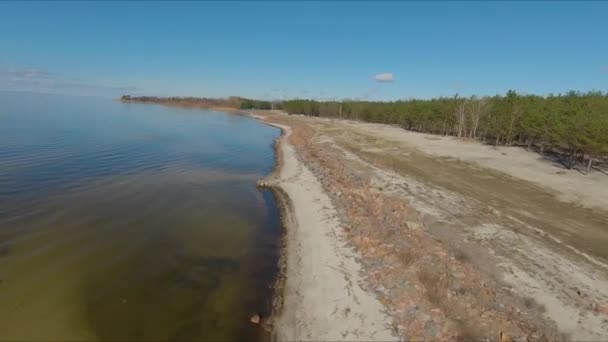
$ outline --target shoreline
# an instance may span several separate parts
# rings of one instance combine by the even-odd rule
[[[291,340],[294,338],[280,338],[284,333],[281,320],[284,315],[283,311],[286,294],[285,285],[287,281],[288,269],[287,265],[289,245],[288,232],[294,229],[297,225],[295,218],[296,211],[289,194],[281,185],[281,177],[284,167],[284,155],[283,148],[285,144],[289,144],[288,139],[291,129],[286,126],[267,121],[264,116],[258,115],[249,110],[242,110],[238,108],[191,105],[182,103],[156,102],[117,99],[123,103],[148,104],[187,109],[197,109],[218,111],[228,114],[248,116],[262,124],[278,128],[282,132],[274,141],[273,146],[275,157],[274,169],[267,175],[258,180],[257,188],[265,188],[271,191],[273,195],[280,214],[280,248],[278,264],[279,270],[275,281],[272,285],[274,294],[270,300],[270,317],[265,317],[260,327],[268,332],[272,341]]]
[[[219,111],[233,114],[244,115],[249,115],[247,110],[243,110],[238,108],[222,106],[207,106],[203,105],[191,104],[180,102],[181,103],[163,102],[132,100],[134,99],[129,100],[117,99],[115,100],[124,103],[147,104],[155,105],[159,105],[169,107],[173,107],[187,109],[200,109],[214,111]]]
[[[275,155],[275,164],[273,170],[269,174],[258,180],[256,186],[270,190],[274,197],[277,206],[279,210],[280,232],[280,247],[278,265],[279,269],[273,286],[273,295],[271,299],[271,304],[269,309],[272,314],[266,320],[263,328],[268,331],[272,341],[277,340],[276,335],[276,321],[283,308],[284,289],[286,278],[286,267],[287,258],[285,257],[287,248],[287,230],[295,224],[293,213],[294,209],[289,196],[281,187],[272,183],[272,180],[276,179],[282,170],[283,164],[283,155],[281,149],[281,140],[285,138],[286,131],[283,127],[264,121],[263,117],[259,117],[250,112],[244,113],[262,124],[280,128],[281,134],[274,141],[273,148]]]
[[[291,127],[271,122],[264,117],[249,112],[250,116],[264,123],[281,129],[281,136],[274,142],[277,162],[273,172],[259,181],[258,186],[271,189],[281,210],[282,235],[279,265],[280,271],[276,281],[272,312],[268,325],[274,340],[393,340],[397,339],[390,325],[392,321],[384,311],[384,307],[371,292],[363,290],[359,284],[364,280],[360,277],[361,265],[355,260],[359,254],[349,247],[330,199],[315,176],[297,156],[294,146],[289,142]]]
[[[608,333],[601,317],[608,317],[608,289],[602,281],[605,272],[570,250],[570,241],[555,243],[552,233],[570,232],[571,227],[562,225],[575,217],[580,223],[577,237],[593,241],[605,238],[601,230],[602,213],[565,202],[546,184],[533,184],[515,174],[498,172],[464,154],[458,160],[447,159],[428,151],[428,139],[416,139],[407,131],[392,132],[387,125],[371,130],[368,124],[287,115],[278,111],[216,109],[223,112],[249,116],[261,123],[281,129],[281,135],[274,141],[275,165],[272,172],[258,181],[257,186],[271,190],[279,208],[281,225],[279,267],[270,312],[263,326],[274,340],[359,340],[432,339],[437,340],[491,338],[498,336],[504,341],[516,340],[595,339]],[[433,139],[434,144],[447,143],[454,149],[465,149],[470,144]],[[488,151],[506,158],[504,152]],[[591,246],[590,251],[605,257]],[[541,217],[536,212],[551,213]]]

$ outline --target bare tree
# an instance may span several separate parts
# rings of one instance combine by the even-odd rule
[[[479,122],[482,117],[486,114],[489,109],[489,103],[488,99],[484,97],[480,98],[473,97],[471,99],[470,119],[472,127],[469,133],[469,138],[473,139],[477,138],[477,130],[479,126]]]
[[[460,103],[458,103],[455,115],[457,120],[457,134],[456,134],[458,138],[462,137],[463,130],[464,131],[466,131],[465,125],[466,113],[466,107],[467,101],[463,99]]]

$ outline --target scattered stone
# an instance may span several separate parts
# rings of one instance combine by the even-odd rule
[[[254,315],[250,318],[250,322],[254,324],[260,324],[261,319],[261,315],[259,313]]]

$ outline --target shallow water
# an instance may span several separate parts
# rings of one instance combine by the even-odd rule
[[[266,339],[259,328],[247,322],[252,312],[267,313],[277,270],[280,234],[277,208],[271,194],[255,189],[256,180],[271,171],[274,163],[273,142],[280,132],[246,117],[210,111],[192,110],[140,104],[128,104],[96,98],[0,92],[0,340],[187,340]]]

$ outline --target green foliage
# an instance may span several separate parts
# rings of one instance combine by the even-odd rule
[[[482,140],[498,144],[517,144],[540,147],[541,152],[549,148],[557,152],[580,153],[596,156],[605,156],[608,152],[608,95],[600,92],[579,93],[572,91],[562,95],[542,97],[535,95],[522,95],[510,90],[506,95],[480,98],[476,97],[464,98],[458,96],[423,100],[403,100],[391,102],[354,101],[330,102],[323,102],[299,99],[284,101],[279,106],[285,111],[292,114],[302,114],[312,116],[333,117],[399,125],[409,130],[438,134],[459,136]]]
[[[423,100],[417,99],[388,102],[356,101],[318,101],[302,99],[287,100],[279,103],[235,97],[224,99],[185,97],[134,97],[127,95],[120,97],[124,101],[149,102],[202,107],[223,107],[266,110],[273,109],[282,109],[289,113],[320,117],[332,117],[398,125],[409,130],[481,140],[497,144],[517,144],[537,147],[541,153],[549,149],[556,152],[569,155],[570,166],[576,153],[600,158],[608,155],[608,94],[597,92],[580,93],[573,91],[563,94],[544,97],[533,95],[521,95],[510,89],[504,96],[462,98],[458,96]]]
[[[241,109],[253,109],[264,110],[268,110],[272,109],[272,105],[271,102],[267,101],[256,100],[250,99],[241,99],[240,108]]]

